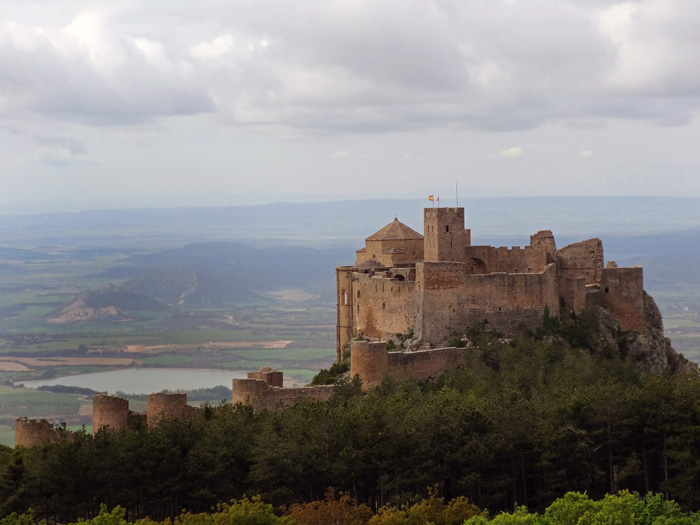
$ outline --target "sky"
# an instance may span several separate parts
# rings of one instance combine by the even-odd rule
[[[267,202],[419,197],[434,193],[465,196],[648,195],[700,197],[700,2],[696,0],[410,0],[148,0],[92,1],[70,0],[2,0],[0,24],[0,213],[121,207],[250,204]]]

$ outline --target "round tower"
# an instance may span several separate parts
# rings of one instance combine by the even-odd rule
[[[386,342],[382,341],[375,342],[363,341],[351,341],[351,377],[358,375],[362,383],[362,389],[365,390],[380,383],[383,377],[388,371],[388,354],[386,348]]]
[[[53,425],[45,419],[36,420],[25,417],[21,417],[15,420],[15,433],[14,444],[15,448],[22,446],[28,448],[44,444],[50,442],[55,437]]]
[[[103,428],[108,428],[111,430],[118,430],[128,426],[129,403],[126,399],[104,393],[93,395],[93,435]]]
[[[147,422],[148,426],[154,426],[166,419],[184,419],[188,416],[187,403],[187,395],[183,393],[154,393],[147,396]]]

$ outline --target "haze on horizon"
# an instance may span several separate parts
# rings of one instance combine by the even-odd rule
[[[358,198],[422,197],[433,192],[452,192],[457,181],[464,196],[535,195],[658,195],[700,197],[699,105],[700,101],[700,5],[696,0],[642,0],[623,2],[604,0],[458,0],[287,2],[165,1],[88,2],[84,0],[5,0],[0,27],[0,152],[4,161],[0,176],[0,207],[5,211],[176,205],[211,205]]]

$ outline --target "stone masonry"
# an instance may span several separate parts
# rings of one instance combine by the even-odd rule
[[[411,334],[427,346],[440,346],[453,337],[464,334],[469,326],[483,322],[507,334],[541,327],[545,306],[554,315],[558,315],[561,304],[578,314],[594,300],[612,313],[623,331],[641,331],[644,327],[643,274],[641,267],[619,268],[615,264],[605,267],[602,242],[596,238],[569,245],[558,250],[552,232],[547,230],[531,235],[529,246],[512,248],[471,245],[471,230],[464,228],[464,208],[449,208],[424,209],[424,232],[423,236],[396,219],[366,239],[366,246],[358,251],[355,265],[336,268],[337,300],[337,361],[341,360],[343,352],[355,336],[385,341],[398,334]]]

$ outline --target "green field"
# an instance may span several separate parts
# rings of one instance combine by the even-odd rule
[[[81,404],[90,404],[92,400],[72,394],[60,394],[49,392],[0,386],[0,414],[6,418],[14,418],[22,416],[33,417],[59,417],[76,416]]]

